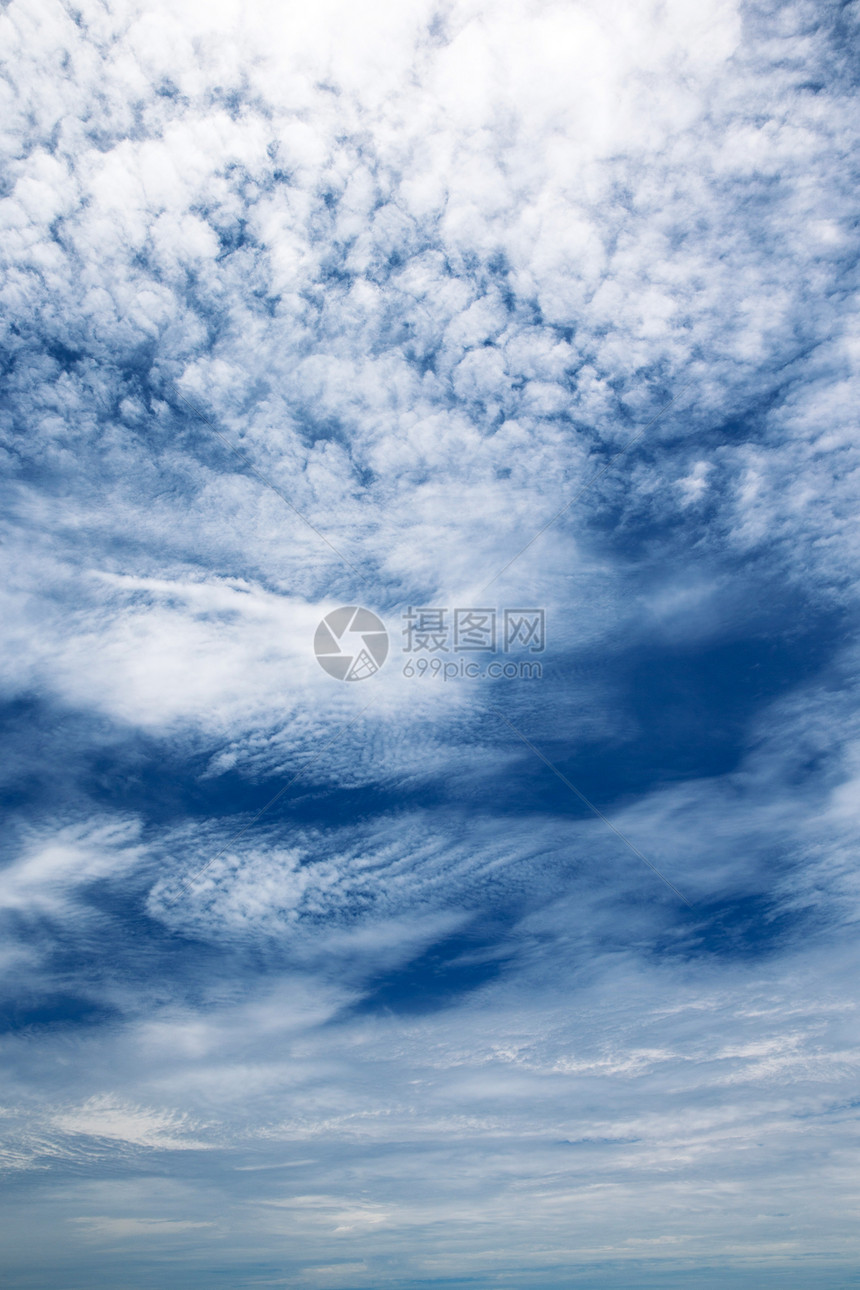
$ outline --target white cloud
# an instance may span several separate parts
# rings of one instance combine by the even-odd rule
[[[92,1097],[83,1105],[54,1115],[53,1124],[61,1133],[114,1140],[129,1145],[165,1150],[189,1150],[205,1148],[207,1144],[188,1136],[189,1130],[193,1132],[194,1126],[187,1123],[187,1117],[181,1114],[160,1111],[150,1108],[125,1105],[108,1095]]]
[[[77,903],[83,900],[83,891],[88,885],[119,878],[141,863],[144,851],[140,841],[140,826],[137,820],[106,817],[78,823],[57,824],[54,828],[44,827],[25,834],[19,857],[0,872],[0,909],[39,911],[50,915],[64,912],[69,917],[68,902]]]
[[[46,756],[9,758],[20,833],[0,877],[13,994],[4,1162],[50,1178],[38,1212],[15,1197],[4,1221],[14,1257],[22,1237],[79,1282],[93,1283],[93,1252],[170,1240],[182,1282],[193,1286],[205,1241],[238,1286],[250,1265],[299,1286],[468,1278],[550,1286],[612,1259],[689,1279],[715,1259],[744,1285],[775,1268],[786,1285],[825,1246],[839,1276],[857,1261],[848,1152],[858,1053],[850,929],[856,920],[857,735],[851,657],[795,653],[791,678],[743,704],[720,768],[698,771],[660,727],[646,755],[629,667],[636,651],[712,651],[772,634],[789,654],[808,628],[856,608],[857,346],[848,270],[856,251],[853,105],[824,8],[790,5],[768,14],[731,3],[452,3],[139,5],[13,0],[0,12],[3,304],[7,391],[0,413],[6,479],[3,695]],[[400,603],[465,604],[645,426],[645,433],[491,588],[494,604],[545,604],[550,632],[542,686],[491,692],[547,756],[595,781],[612,820],[694,900],[689,915],[601,822],[587,818],[487,709],[488,687],[408,683],[395,656],[366,687],[339,686],[319,669],[310,646],[317,622],[337,604],[368,603],[396,623]],[[410,965],[424,962],[431,1003],[397,998]],[[300,514],[236,458],[180,398],[189,399]],[[185,1181],[133,1171],[165,1151]],[[276,812],[251,823],[259,806],[301,771]],[[71,1025],[82,1001],[102,1019]],[[361,584],[310,524],[362,572]],[[725,708],[736,699],[728,654]]]

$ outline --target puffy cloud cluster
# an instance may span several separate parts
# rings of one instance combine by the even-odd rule
[[[521,0],[183,5],[11,0],[0,13],[0,218],[4,544],[2,689],[10,738],[2,785],[13,813],[0,880],[11,1076],[3,1160],[20,1176],[50,1179],[45,1277],[149,1285],[151,1249],[169,1250],[186,1284],[211,1284],[214,1263],[242,1284],[410,1286],[423,1281],[567,1285],[577,1264],[599,1285],[695,1276],[720,1256],[740,1284],[760,1285],[765,1266],[798,1287],[814,1254],[816,1285],[836,1284],[857,1250],[842,1204],[856,1060],[849,930],[856,918],[857,706],[848,631],[857,607],[857,362],[853,6]],[[407,681],[400,673],[399,610],[408,604],[542,604],[549,624],[543,681],[502,686]],[[365,686],[338,686],[315,663],[312,633],[325,612],[355,602],[376,608],[393,632],[387,668]],[[690,912],[496,718],[502,709],[693,901]],[[33,1237],[26,1182],[9,1209],[9,1285],[32,1285],[18,1229]]]

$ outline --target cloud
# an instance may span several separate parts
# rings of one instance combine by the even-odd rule
[[[169,1114],[151,1109],[123,1105],[108,1096],[90,1098],[80,1107],[62,1112],[52,1117],[55,1126],[61,1133],[113,1140],[135,1146],[172,1150],[202,1149],[207,1145],[187,1136],[186,1117]]]
[[[141,862],[143,852],[139,842],[139,825],[137,821],[106,818],[42,829],[24,838],[20,856],[3,870],[0,882],[0,909],[7,911],[33,910],[50,916],[68,909],[67,902],[82,899],[85,888],[107,879],[118,879]]]
[[[50,0],[13,0],[0,12],[4,391],[0,411],[6,579],[0,688],[10,737],[2,781],[11,819],[1,874],[7,1098],[3,1158],[17,1179],[4,1220],[9,1284],[149,1285],[163,1243],[182,1282],[297,1285],[617,1284],[707,1280],[715,1262],[739,1284],[836,1284],[856,1262],[849,1156],[856,1085],[856,665],[850,635],[856,608],[856,241],[851,9],[586,2],[268,5],[58,7]],[[464,682],[404,677],[400,633],[404,606],[544,606],[548,625],[541,681]],[[332,681],[313,658],[313,634],[325,613],[357,603],[378,611],[392,636],[384,670],[355,687]],[[490,710],[495,706],[693,902],[688,910]]]

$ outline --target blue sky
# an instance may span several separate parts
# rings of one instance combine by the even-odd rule
[[[10,1290],[288,1287],[292,1290],[843,1287],[858,1285],[857,829],[860,806],[857,240],[855,5],[508,1],[159,4],[12,0],[0,12],[3,506],[2,1033],[0,1268]],[[442,679],[404,675],[403,607],[544,608],[541,676]],[[366,605],[388,625],[390,654],[377,675],[344,684],[319,667],[312,643],[322,617],[343,605]]]

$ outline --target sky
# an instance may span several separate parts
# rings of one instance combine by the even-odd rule
[[[0,15],[0,326],[2,330],[2,860],[0,864],[0,1279],[7,1290],[556,1290],[808,1290],[860,1286],[858,949],[860,788],[857,215],[858,3],[703,0],[366,0],[210,0],[5,0]]]

